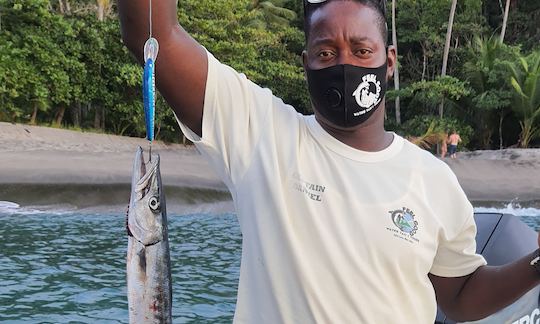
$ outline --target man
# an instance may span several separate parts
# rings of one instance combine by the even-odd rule
[[[232,193],[243,237],[242,258],[235,323],[433,323],[436,311],[436,299],[450,317],[462,321],[482,318],[507,305],[538,284],[540,275],[530,263],[536,256],[537,251],[512,264],[501,267],[487,267],[483,258],[475,253],[473,210],[454,176],[445,164],[393,133],[383,130],[386,81],[392,76],[396,61],[395,48],[386,45],[385,13],[377,0],[338,0],[305,2],[306,49],[303,59],[315,116],[302,116],[266,89],[262,89],[217,60],[185,32],[177,22],[175,1],[154,1],[154,34],[161,46],[157,67],[158,87],[175,112],[185,133],[214,166]],[[119,0],[119,9],[124,41],[140,61],[147,31],[148,1]]]
[[[449,136],[448,141],[450,145],[449,146],[449,153],[451,158],[454,159],[457,157],[457,150],[458,142],[459,144],[462,140],[460,136],[458,135],[456,130],[453,130],[451,135]]]

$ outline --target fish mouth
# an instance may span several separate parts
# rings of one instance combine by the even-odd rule
[[[162,191],[160,171],[159,169],[160,161],[159,155],[153,155],[149,161],[145,164],[142,147],[138,147],[134,161],[131,188],[131,194],[128,214],[127,227],[128,233],[144,245],[151,245],[160,242],[163,238],[163,222],[162,207],[164,210],[164,200],[162,203]]]
[[[143,149],[139,146],[136,152],[133,164],[132,181],[132,187],[144,178],[148,178],[152,176],[153,173],[155,173],[156,169],[159,165],[159,155],[155,154],[150,157],[148,162],[144,162],[144,153]]]

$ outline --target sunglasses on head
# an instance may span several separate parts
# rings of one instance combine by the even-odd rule
[[[307,13],[311,6],[315,6],[325,2],[329,0],[303,0],[304,15],[305,17]]]

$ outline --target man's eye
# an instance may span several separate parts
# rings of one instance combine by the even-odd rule
[[[356,53],[358,54],[356,55],[365,56],[369,55],[373,52],[371,50],[367,49],[359,49]]]
[[[321,51],[320,53],[319,51],[318,57],[321,58],[329,58],[333,56],[333,53],[330,51]]]

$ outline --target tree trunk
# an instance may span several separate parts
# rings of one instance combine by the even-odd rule
[[[503,22],[500,38],[501,43],[504,43],[504,39],[506,30],[508,17],[510,5],[511,0],[506,0],[506,4],[504,13]]]
[[[158,139],[160,134],[161,127],[161,123],[157,123],[155,129],[154,140]]]
[[[103,22],[105,17],[105,13],[108,8],[110,4],[110,1],[108,0],[97,0],[97,7],[98,5],[97,11],[97,15],[98,21]]]
[[[31,125],[35,125],[36,123],[38,107],[38,104],[36,103],[34,103],[33,112],[31,116],[30,122],[29,122]]]
[[[58,113],[57,111],[56,117],[54,123],[56,126],[60,126],[61,124],[65,113],[66,107],[65,105],[61,105],[59,108]]]
[[[60,14],[63,15],[65,14],[64,3],[63,5],[63,0],[58,0]]]
[[[101,123],[101,107],[95,107],[94,124],[94,128],[96,129],[100,129]]]
[[[399,73],[398,58],[397,60],[398,54],[397,32],[396,29],[396,0],[392,0],[392,42],[395,48],[396,54],[396,62],[394,76],[394,86],[396,91],[400,91],[399,78]],[[400,102],[400,98],[398,94],[395,99],[395,106],[396,122],[399,126],[401,123]]]
[[[81,124],[82,106],[80,102],[77,102],[75,106],[72,106],[71,112],[72,118],[73,123],[75,127],[79,128]]]
[[[104,7],[100,5],[98,7],[98,11],[97,15],[98,21],[102,22],[103,20],[104,22]]]
[[[532,140],[537,130],[538,129],[534,126],[533,121],[530,117],[522,122],[520,122],[522,129],[521,135],[520,133],[519,147],[524,148],[528,148],[531,140]]]
[[[104,108],[102,107],[100,108],[101,112],[101,129],[104,130],[105,130],[105,112],[106,112]]]
[[[503,148],[503,142],[502,127],[504,116],[504,112],[501,108],[501,110],[499,118],[499,149],[502,150]]]
[[[423,59],[423,66],[421,79],[422,81],[425,80],[425,76],[427,67],[427,58],[426,51],[422,45]]]
[[[450,46],[452,31],[455,12],[457,4],[457,0],[452,0],[452,4],[449,19],[447,31],[445,47],[443,57],[443,62],[441,74],[441,78],[445,76],[447,71],[447,66]],[[439,111],[439,115],[442,119],[444,111],[444,99],[440,102]]]

